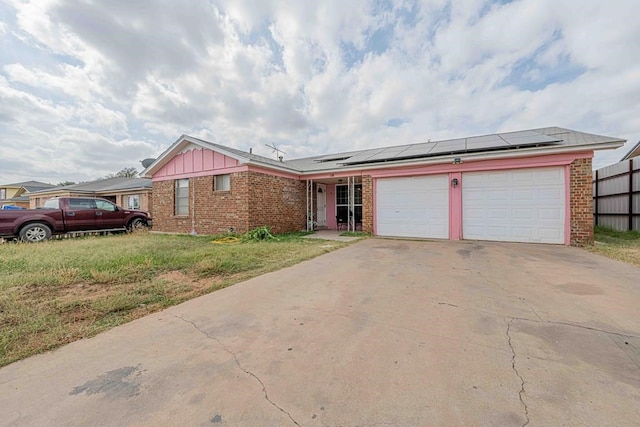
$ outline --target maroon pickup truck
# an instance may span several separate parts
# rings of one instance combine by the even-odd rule
[[[26,242],[37,242],[49,239],[53,235],[72,233],[100,231],[117,231],[134,230],[139,228],[151,226],[151,216],[146,212],[138,210],[124,209],[107,200],[94,198],[66,197],[58,197],[47,200],[42,208],[22,210],[0,210],[0,237],[7,239],[19,239]]]

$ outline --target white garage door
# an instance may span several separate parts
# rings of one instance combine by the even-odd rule
[[[565,217],[565,196],[564,169],[560,167],[465,173],[462,177],[463,201],[463,239],[471,239],[519,242],[564,243]]]
[[[381,236],[415,237],[428,238],[449,238],[448,208],[449,204],[448,175],[443,175],[414,177],[378,179],[376,189],[376,202],[377,234]]]

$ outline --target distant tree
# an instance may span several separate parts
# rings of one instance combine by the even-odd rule
[[[64,186],[76,184],[76,182],[70,181],[62,181],[57,184],[57,186]]]
[[[107,178],[123,177],[126,178],[133,178],[137,177],[138,173],[137,169],[132,167],[128,167],[130,168],[124,168],[118,172],[114,174],[110,174],[104,177]]]

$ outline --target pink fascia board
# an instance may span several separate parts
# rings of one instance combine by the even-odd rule
[[[249,167],[245,165],[236,167],[228,168],[217,171],[205,171],[185,173],[159,177],[155,175],[153,176],[152,181],[155,182],[196,177],[208,176],[241,172],[249,171]]]
[[[356,176],[360,176],[370,174],[366,171],[358,170],[353,170],[349,171],[338,171],[321,173],[317,173],[306,175],[300,176],[299,179],[304,180],[318,180],[334,178],[343,178]]]
[[[570,153],[565,153],[550,155],[516,158],[469,161],[464,161],[459,164],[448,163],[442,164],[402,167],[374,170],[364,173],[369,174],[374,178],[407,176],[418,175],[477,171],[500,170],[552,166],[565,166],[577,159],[593,157],[593,150],[588,152]]]
[[[259,167],[254,165],[250,165],[249,168],[250,171],[276,176],[290,179],[299,180],[303,180],[300,176],[294,173],[289,173],[281,171],[265,168]]]

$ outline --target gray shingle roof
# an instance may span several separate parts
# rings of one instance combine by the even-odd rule
[[[6,187],[18,187],[25,188],[28,192],[32,192],[46,189],[55,187],[56,186],[51,184],[35,181],[25,181],[22,182],[15,183],[3,185]],[[0,187],[4,187],[1,184]]]
[[[350,163],[354,166],[367,163],[371,165],[409,159],[422,159],[449,156],[456,153],[462,155],[469,153],[495,152],[522,148],[543,149],[551,147],[574,147],[618,142],[625,143],[622,139],[580,132],[558,127],[547,127],[515,132],[507,132],[481,136],[445,140],[378,148],[304,158],[285,161],[285,165],[302,171],[309,172],[346,168]],[[504,140],[503,144],[481,146],[483,141]],[[517,140],[528,141],[522,145],[518,145]],[[473,147],[473,143],[478,143],[478,148]]]
[[[623,139],[585,133],[558,127],[548,127],[535,129],[437,141],[376,148],[330,154],[325,154],[303,158],[280,161],[189,136],[183,135],[143,172],[142,176],[151,176],[186,144],[191,143],[234,157],[242,164],[251,164],[288,171],[295,174],[306,174],[320,172],[356,169],[366,166],[373,167],[384,164],[388,165],[411,162],[420,162],[453,156],[480,155],[525,149],[531,152],[553,149],[575,150],[584,147],[585,150],[608,148],[616,148],[624,143]]]
[[[98,192],[105,192],[141,188],[152,188],[152,183],[150,179],[142,178],[131,178],[117,177],[115,178],[108,178],[94,181],[51,188],[42,191],[40,192],[63,191],[69,191],[93,193]]]

